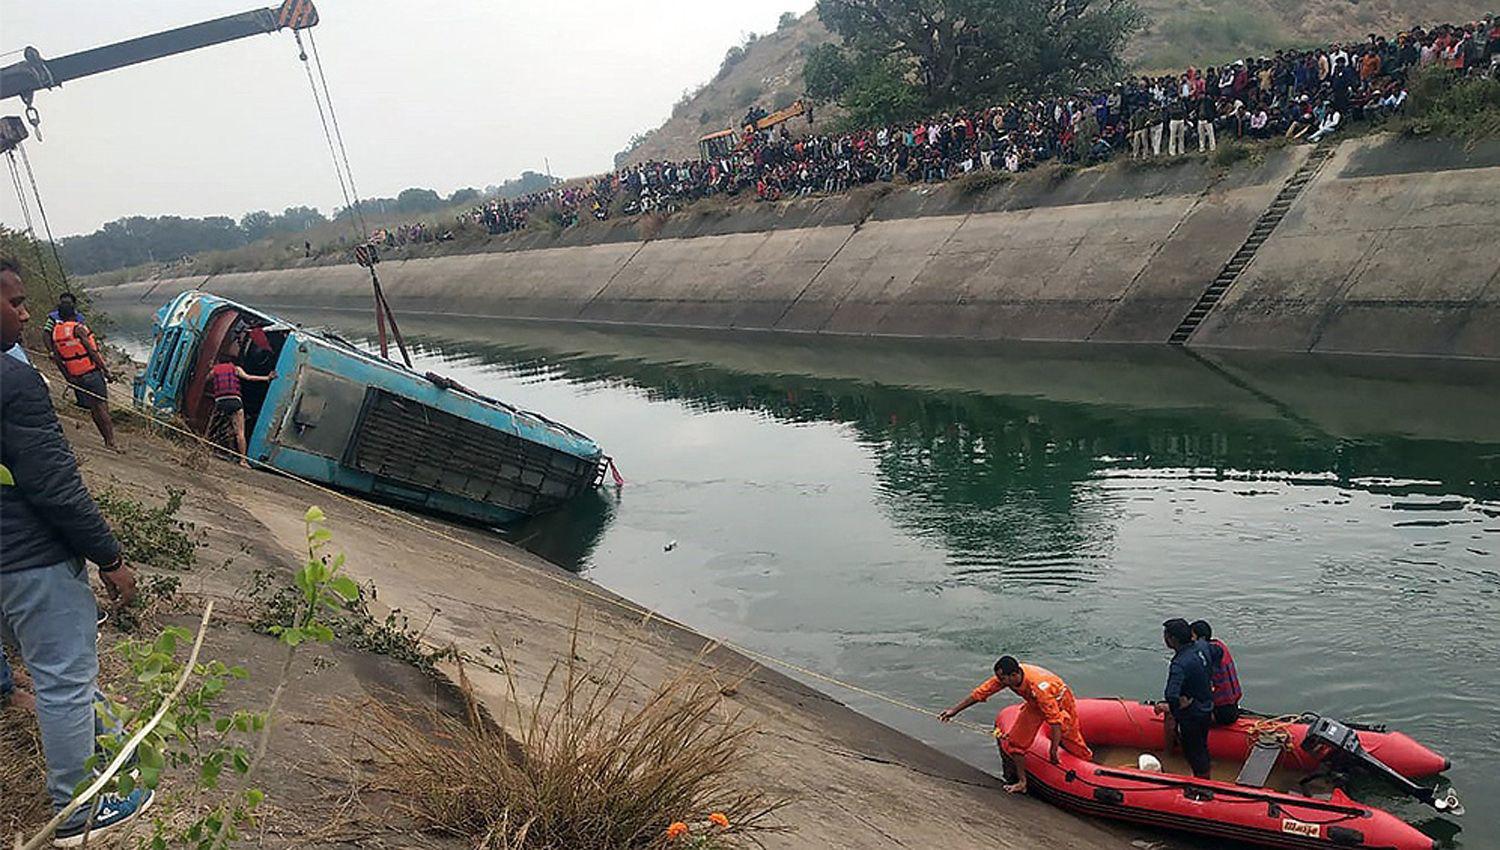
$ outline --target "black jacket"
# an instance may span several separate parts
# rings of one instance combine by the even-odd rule
[[[81,557],[100,565],[112,564],[121,556],[120,546],[82,482],[73,453],[64,437],[45,384],[35,369],[0,353],[0,459],[14,481],[14,486],[0,486],[0,573],[46,566]]]
[[[1213,703],[1211,679],[1213,667],[1211,662],[1209,645],[1203,641],[1195,641],[1179,648],[1171,661],[1164,696],[1172,714],[1177,718],[1205,716],[1212,713]],[[1179,697],[1188,697],[1191,701],[1187,708],[1180,707]]]

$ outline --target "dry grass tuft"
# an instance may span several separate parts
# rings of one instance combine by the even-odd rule
[[[457,719],[434,710],[402,714],[374,705],[370,739],[383,780],[402,792],[406,815],[422,828],[469,839],[478,850],[522,850],[565,847],[574,850],[628,850],[660,846],[667,826],[676,821],[701,821],[715,811],[727,816],[731,826],[719,834],[719,847],[771,828],[766,818],[788,802],[742,784],[753,730],[724,705],[723,686],[708,676],[686,674],[661,684],[636,706],[623,694],[631,670],[616,659],[584,666],[573,651],[569,660],[553,667],[535,699],[522,700],[512,679],[501,723],[515,736],[487,721],[462,674],[460,684],[467,703],[467,717]]]
[[[656,238],[661,232],[669,217],[666,213],[658,212],[649,212],[641,215],[637,223],[637,231],[639,238],[643,241],[650,241]]]
[[[29,834],[51,817],[52,807],[44,785],[46,772],[35,717],[29,712],[12,707],[0,711],[0,836],[8,837],[20,833]]]

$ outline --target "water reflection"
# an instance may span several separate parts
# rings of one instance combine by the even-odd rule
[[[1208,363],[1172,351],[1034,349],[638,334],[403,318],[423,350],[423,367],[449,371],[466,384],[578,425],[618,457],[631,485],[507,532],[513,540],[685,623],[918,704],[949,704],[1002,649],[1049,660],[1083,693],[1146,696],[1159,691],[1164,661],[1156,638],[1165,615],[1208,616],[1232,642],[1252,704],[1271,712],[1311,710],[1390,723],[1455,756],[1454,779],[1471,800],[1500,796],[1500,733],[1491,718],[1500,693],[1500,460],[1500,371],[1493,367],[1271,357],[1220,358]],[[992,741],[948,736],[947,728],[840,695],[883,720],[987,767],[994,761]],[[1500,814],[1471,807],[1463,841],[1485,848],[1500,840]],[[333,322],[358,332],[364,317],[334,316]],[[1416,821],[1421,808],[1385,800]]]

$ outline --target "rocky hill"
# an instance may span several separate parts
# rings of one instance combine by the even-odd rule
[[[1358,39],[1372,32],[1388,34],[1413,25],[1474,19],[1490,11],[1494,0],[1137,0],[1149,18],[1147,28],[1135,38],[1126,57],[1138,69],[1177,69],[1193,63],[1211,63],[1290,46],[1308,45],[1336,39]],[[637,145],[621,155],[620,162],[695,157],[697,138],[736,124],[753,103],[772,111],[793,102],[801,92],[803,59],[809,50],[834,37],[813,11],[792,23],[731,50],[715,78],[677,103],[669,120],[640,138]],[[817,125],[827,123],[835,114],[828,110],[813,116]],[[800,133],[809,128],[801,118],[794,125]]]

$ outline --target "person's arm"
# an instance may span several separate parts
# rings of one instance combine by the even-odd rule
[[[86,327],[80,324],[74,328],[75,337],[81,341],[93,363],[104,375],[107,381],[112,381],[113,377],[102,355],[98,349],[92,334]]]
[[[255,382],[268,382],[273,380],[277,377],[277,373],[273,371],[267,375],[255,375],[248,373],[241,367],[237,365],[235,367],[238,377],[243,380]]]
[[[4,395],[5,415],[0,421],[0,445],[4,445],[6,462],[21,494],[42,521],[51,524],[74,551],[101,567],[101,577],[113,593],[127,599],[133,594],[133,580],[128,567],[124,566],[122,549],[82,481],[75,458],[64,437],[49,396],[36,370],[10,370]]]
[[[1158,713],[1166,711],[1172,706],[1176,705],[1180,706],[1183,697],[1182,692],[1185,675],[1184,667],[1175,659],[1169,666],[1169,673],[1164,690],[1164,702],[1158,704]]]
[[[992,676],[976,688],[967,696],[956,705],[941,712],[938,716],[942,722],[950,722],[961,712],[975,705],[983,702],[1000,691],[1002,687],[996,678]]]

